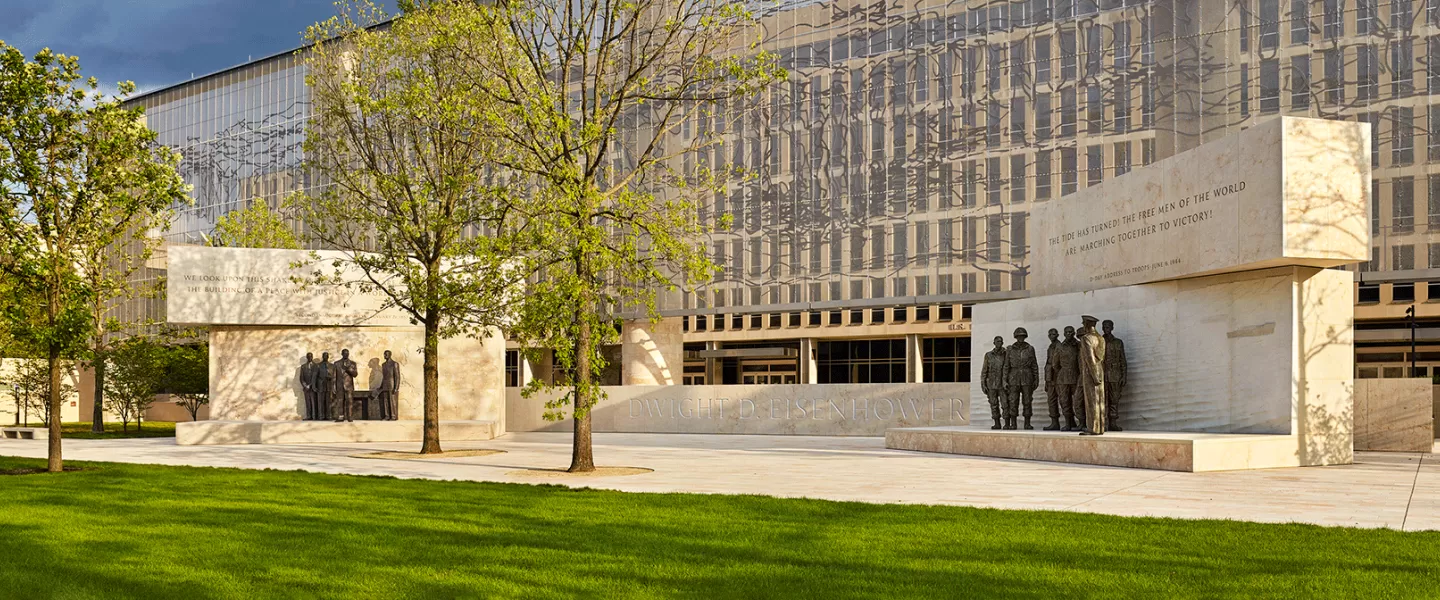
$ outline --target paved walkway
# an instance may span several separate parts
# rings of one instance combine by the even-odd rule
[[[519,432],[490,442],[449,443],[446,449],[483,448],[506,451],[488,456],[418,460],[352,459],[353,454],[383,450],[415,450],[414,443],[211,446],[176,446],[168,439],[65,441],[67,459],[180,465],[291,469],[330,473],[393,475],[397,477],[558,484],[640,492],[685,492],[765,495],[883,503],[947,504],[1000,508],[1061,510],[1136,516],[1225,519],[1440,531],[1440,455],[1413,453],[1357,453],[1357,465],[1193,474],[885,450],[882,438],[853,438],[667,434],[595,434],[597,465],[649,467],[655,472],[640,475],[585,478],[546,478],[528,470],[561,468],[569,464],[569,434]],[[43,457],[45,442],[0,440],[0,455]]]

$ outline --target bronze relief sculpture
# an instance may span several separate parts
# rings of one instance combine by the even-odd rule
[[[379,394],[379,402],[380,420],[398,420],[398,393],[400,382],[400,371],[399,364],[393,360],[391,351],[387,350],[383,352],[384,360],[381,366],[381,380]]]
[[[1057,372],[1062,344],[1059,339],[1059,331],[1051,327],[1047,333],[1050,343],[1047,350],[1047,356],[1044,373],[1044,388],[1046,395],[1048,415],[1051,423],[1042,429],[1046,431],[1056,431],[1062,429],[1059,421],[1060,413],[1060,407],[1057,397],[1056,382]]]
[[[342,349],[340,359],[334,363],[334,385],[332,408],[332,417],[335,422],[347,421],[353,421],[353,406],[354,378],[358,376],[358,368],[355,362],[349,358],[349,349]]]
[[[1084,401],[1085,416],[1081,435],[1102,435],[1106,428],[1105,388],[1105,339],[1094,329],[1099,320],[1092,316],[1086,315],[1082,317],[1083,327],[1077,334],[1080,349],[1079,356],[1080,386]]]
[[[1022,326],[1013,331],[1015,342],[1006,349],[1005,402],[1003,409],[1004,430],[1017,430],[1017,420],[1022,414],[1021,408],[1023,403],[1024,430],[1032,430],[1031,420],[1033,412],[1033,393],[1039,382],[1039,367],[1034,349],[1026,340],[1029,333]]]
[[[1005,365],[1006,353],[1002,336],[996,336],[993,341],[994,349],[984,355],[982,366],[981,383],[982,391],[986,396],[990,406],[993,423],[992,430],[998,430],[1002,428],[1001,419],[1001,400],[1006,392],[1005,387],[1006,369]]]
[[[315,420],[320,418],[320,411],[317,405],[317,391],[314,386],[314,377],[317,366],[315,362],[313,353],[307,353],[299,371],[299,378],[302,388],[304,403],[304,409],[303,420]]]
[[[1128,369],[1123,340],[1113,335],[1114,322],[1108,319],[1102,322],[1102,327],[1105,351],[1104,362],[1105,401],[1107,429],[1119,432],[1124,430],[1118,425],[1120,399],[1127,381]]]

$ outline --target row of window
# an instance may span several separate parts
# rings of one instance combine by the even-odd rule
[[[933,306],[862,308],[822,311],[796,311],[785,313],[768,313],[705,315],[682,316],[682,330],[686,332],[726,331],[751,330],[869,324],[900,323],[951,322],[955,320],[956,311],[953,305]],[[970,305],[963,305],[959,313],[961,320],[968,320],[970,316]]]

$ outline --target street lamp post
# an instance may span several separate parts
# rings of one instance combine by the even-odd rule
[[[1416,331],[1415,308],[1412,304],[1406,311],[1410,332],[1410,367],[1411,365],[1410,377],[1417,377],[1416,356]]]

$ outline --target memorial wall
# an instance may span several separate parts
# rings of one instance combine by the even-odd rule
[[[265,422],[332,419],[337,416],[326,402],[310,405],[305,389],[307,352],[317,364],[327,352],[331,367],[337,367],[343,350],[354,363],[353,387],[359,409],[347,415],[354,420],[418,420],[423,418],[423,328],[411,324],[403,311],[386,307],[382,296],[337,283],[317,283],[314,275],[323,274],[335,282],[356,282],[363,276],[354,269],[334,265],[339,253],[285,250],[173,246],[168,249],[168,319],[172,324],[207,325],[210,332],[210,410],[216,421]],[[497,330],[485,339],[461,338],[442,340],[440,347],[440,419],[447,421],[482,421],[495,424],[489,431],[504,432],[504,341]],[[396,414],[388,415],[377,401],[384,377],[384,354],[388,349],[392,356]],[[212,429],[206,434],[215,439],[239,439],[244,437]]]
[[[1357,123],[1280,117],[1060,199],[1038,203],[1034,210],[1035,235],[1029,280],[1032,297],[1279,266],[1331,267],[1369,260],[1369,137]]]
[[[608,386],[603,388],[607,396],[592,412],[592,427],[594,432],[816,435],[823,436],[881,436],[888,428],[968,424],[969,383],[897,383],[889,384],[731,385],[642,385]],[[573,421],[544,421],[544,402],[564,394],[559,390],[525,399],[517,388],[507,390],[508,431],[572,431]]]
[[[1275,466],[1349,463],[1352,457],[1353,363],[1353,273],[1327,268],[1369,259],[1369,125],[1284,117],[1274,120],[1036,208],[1036,226],[1043,234],[1034,247],[1033,295],[1026,299],[975,305],[972,381],[984,382],[987,356],[995,336],[1011,347],[1017,326],[1026,329],[1040,366],[1032,410],[1041,424],[1051,422],[1045,380],[1052,327],[1063,339],[1066,326],[1082,331],[1082,315],[1114,323],[1113,339],[1124,346],[1123,380],[1103,382],[1113,416],[1108,425],[1128,431],[1271,434],[1293,436],[1285,457],[1255,461]],[[979,383],[971,389],[972,417],[977,424],[990,422],[989,399]],[[1102,379],[1114,377],[1108,355]],[[1066,415],[1064,398],[1057,398],[1060,415]]]

